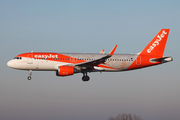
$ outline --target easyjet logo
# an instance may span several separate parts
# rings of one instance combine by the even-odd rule
[[[147,50],[147,53],[151,53],[151,50],[152,52],[154,48],[159,45],[161,40],[163,39],[161,38],[164,38],[167,33],[167,32],[164,31],[166,30],[162,31],[163,32],[159,35],[157,35],[157,38]]]
[[[58,58],[58,55],[46,54],[48,55],[34,55],[35,58]]]

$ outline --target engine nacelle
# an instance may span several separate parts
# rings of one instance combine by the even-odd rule
[[[57,72],[56,70],[56,75],[59,76],[67,76],[75,74],[74,73],[74,67],[70,66],[59,66]]]

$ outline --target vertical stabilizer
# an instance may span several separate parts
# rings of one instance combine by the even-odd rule
[[[145,48],[140,54],[143,55],[150,55],[162,57],[163,55],[166,43],[170,29],[161,29],[160,31],[152,40]]]

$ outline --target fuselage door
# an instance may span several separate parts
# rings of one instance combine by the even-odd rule
[[[29,64],[33,64],[33,54],[28,54],[27,63]]]
[[[141,56],[138,56],[136,60],[136,65],[141,65]]]

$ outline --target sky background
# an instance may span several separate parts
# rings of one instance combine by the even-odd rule
[[[0,0],[0,53],[1,59],[0,66],[0,120],[81,120],[108,120],[111,116],[115,118],[118,114],[129,113],[138,115],[145,120],[180,120],[180,74],[179,70],[180,64],[179,48],[180,42],[179,38],[180,32],[180,0],[153,0],[149,1],[139,0],[78,0],[67,0],[61,1],[53,0],[49,1],[43,0],[33,0],[29,1],[19,0]],[[104,73],[88,73],[91,78],[89,82],[82,82],[82,74],[77,74],[67,77],[57,77],[54,72],[33,72],[31,81],[27,81],[28,71],[15,70],[7,67],[7,62],[12,59],[17,55],[21,53],[33,51],[40,52],[62,52],[85,53],[99,53],[103,48],[107,54],[117,43],[118,45],[115,53],[137,53],[144,49],[145,47],[162,28],[169,28],[170,31],[164,55],[173,57],[174,61],[162,65],[126,72]]]

